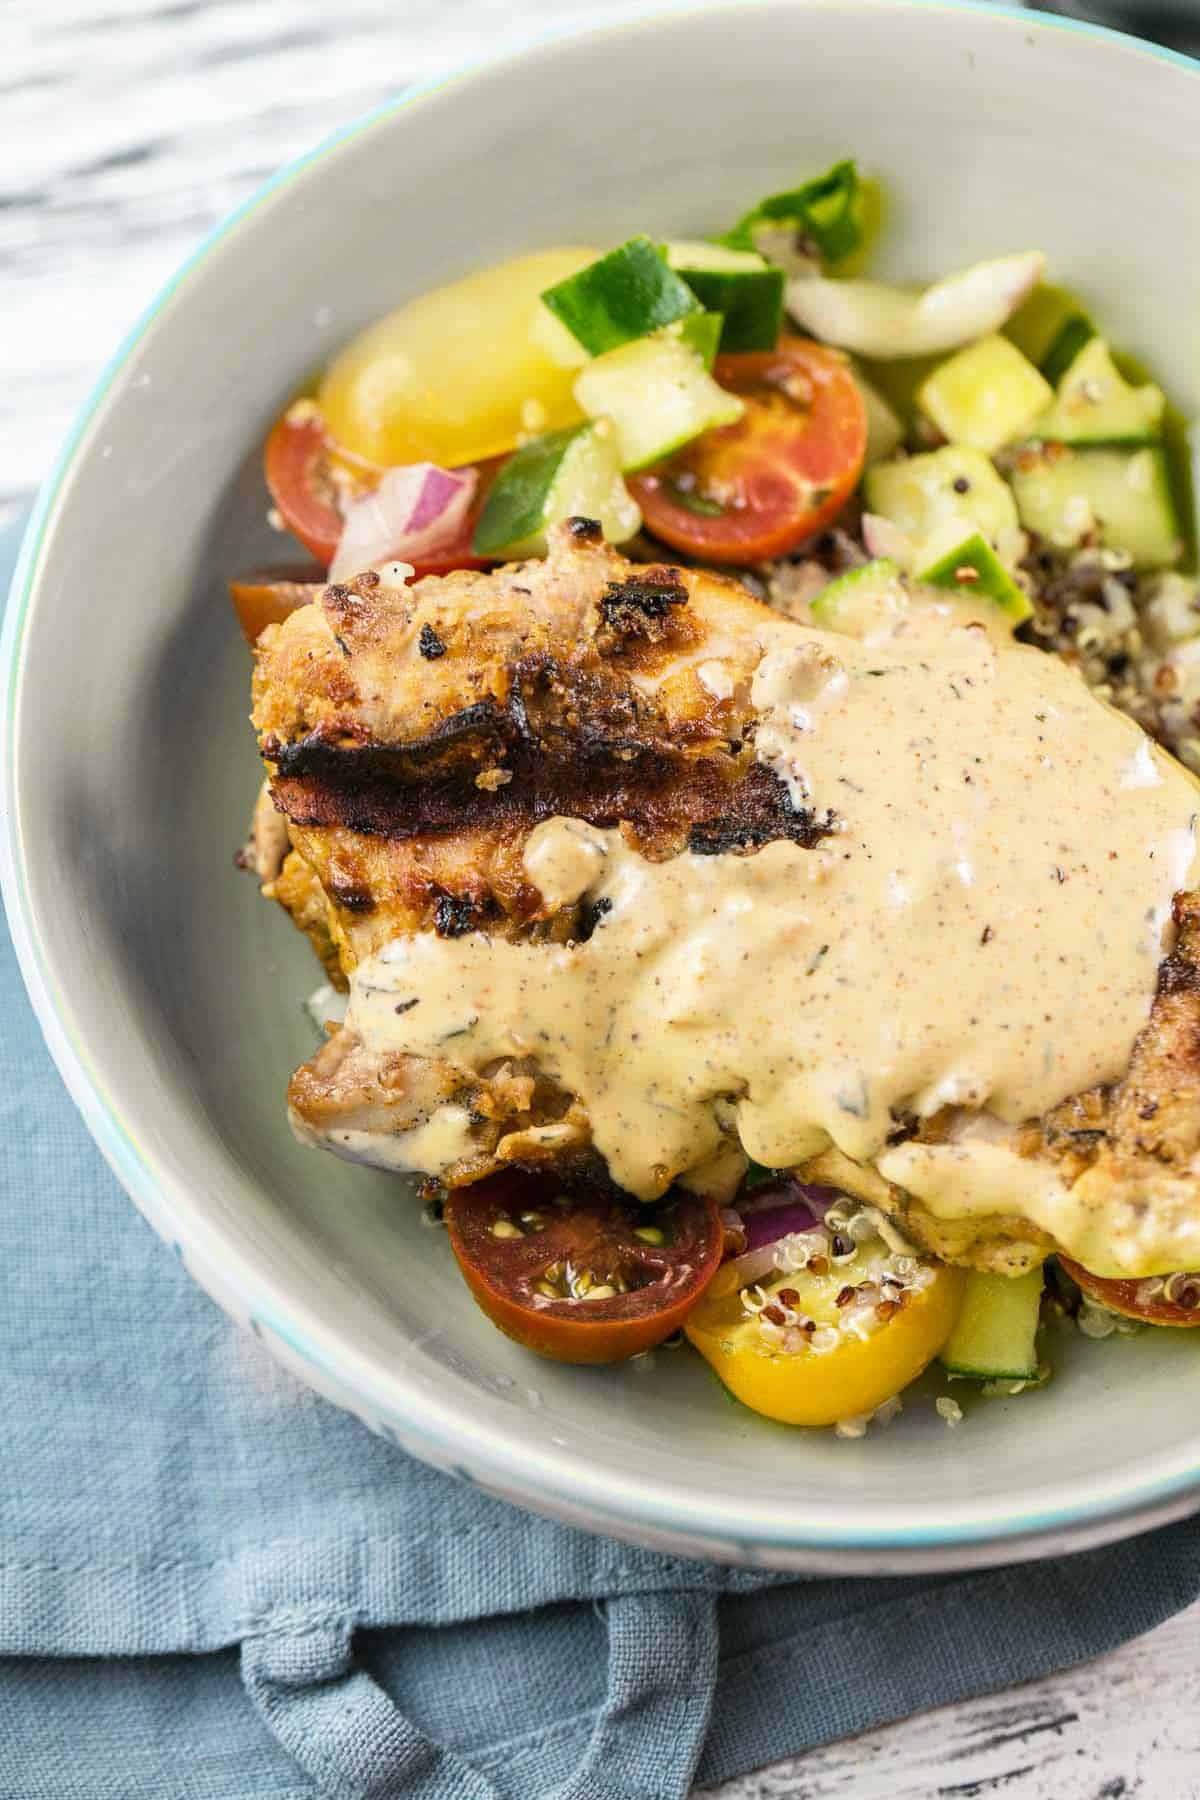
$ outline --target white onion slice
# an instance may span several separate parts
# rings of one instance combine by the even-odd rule
[[[415,562],[450,542],[467,516],[477,479],[476,470],[448,471],[428,462],[386,469],[377,488],[351,503],[346,510],[342,534],[329,569],[330,580],[338,581],[394,559]]]
[[[819,259],[806,254],[797,247],[797,232],[795,222],[763,221],[751,228],[751,236],[755,249],[772,265],[783,269],[787,276],[803,278],[820,275],[823,269]]]
[[[1028,252],[980,263],[938,282],[921,292],[865,281],[800,276],[786,284],[787,309],[795,320],[816,336],[837,347],[885,361],[950,351],[1002,327],[1033,289],[1042,275],[1045,259],[1040,252]]]
[[[785,1264],[789,1261],[788,1253],[794,1246],[797,1267],[801,1265],[804,1251],[813,1254],[827,1252],[829,1238],[815,1225],[811,1231],[792,1234],[759,1246],[725,1262],[720,1266],[707,1291],[709,1298],[719,1298],[782,1272],[781,1261]]]

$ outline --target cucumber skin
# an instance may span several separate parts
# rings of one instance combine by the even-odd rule
[[[949,1373],[985,1381],[1001,1379],[1031,1380],[1039,1373],[1035,1344],[1043,1285],[1043,1272],[1040,1268],[1018,1278],[970,1270],[958,1320],[938,1360]]]
[[[592,355],[600,355],[647,335],[699,309],[699,303],[689,286],[670,268],[653,242],[645,236],[633,238],[579,272],[544,291],[540,299]]]
[[[680,340],[699,355],[706,371],[711,372],[719,349],[724,321],[719,313],[706,310],[690,314],[670,329],[678,332]]]
[[[987,598],[1016,626],[1032,614],[1029,599],[1013,581],[982,535],[975,532],[927,569],[917,571],[914,580],[970,599]],[[891,558],[878,558],[833,580],[815,596],[810,604],[813,622],[833,631],[846,629],[838,623],[844,607],[871,600],[879,589],[894,585],[902,572]],[[982,579],[969,585],[956,580],[956,570],[966,564],[977,570]]]
[[[918,570],[916,579],[942,589],[960,593],[965,597],[987,597],[1017,626],[1032,615],[1033,607],[1028,597],[1012,578],[981,534],[976,532],[926,570]],[[965,565],[975,569],[980,579],[972,583],[962,583],[957,578],[957,570]]]
[[[546,555],[548,527],[569,516],[583,516],[599,522],[607,542],[623,543],[641,527],[641,513],[619,474],[615,441],[607,424],[588,420],[534,440],[512,456],[493,484],[472,544],[477,554],[517,561]]]
[[[1051,342],[1039,366],[1042,374],[1051,385],[1056,387],[1085,346],[1096,334],[1091,321],[1081,313],[1074,313],[1065,320]]]
[[[1166,399],[1154,383],[1132,384],[1119,371],[1106,342],[1095,334],[1083,345],[1057,385],[1054,401],[1034,424],[1028,436],[1038,441],[1059,442],[1075,447],[1140,447],[1160,441]]]
[[[719,348],[721,353],[751,352],[775,349],[783,323],[784,275],[782,269],[765,267],[756,271],[680,270],[681,276],[704,308],[723,317]]]
[[[1095,327],[1082,300],[1071,290],[1043,282],[1039,284],[1003,328],[1004,333],[1054,386],[1065,369],[1064,363],[1053,373],[1056,355],[1060,358],[1072,335],[1077,337],[1076,355],[1084,340],[1077,331],[1067,332],[1077,324],[1083,331],[1094,332]]]
[[[814,622],[823,628],[837,630],[837,616],[843,602],[849,600],[869,598],[874,590],[882,586],[895,584],[900,578],[899,566],[889,558],[877,558],[834,579],[813,598],[810,608]]]
[[[587,422],[544,435],[516,451],[507,461],[489,493],[473,534],[472,549],[478,555],[494,555],[537,534],[543,528],[545,501],[569,447],[581,433],[591,428]]]

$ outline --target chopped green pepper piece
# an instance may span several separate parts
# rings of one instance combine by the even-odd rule
[[[812,240],[825,263],[841,262],[859,247],[863,234],[858,173],[854,160],[840,161],[823,175],[796,188],[765,197],[730,230],[716,241],[736,249],[754,249],[753,227],[765,223],[793,223],[798,233]]]

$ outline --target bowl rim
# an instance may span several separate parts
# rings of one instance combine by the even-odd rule
[[[576,1464],[567,1484],[557,1463],[526,1437],[520,1447],[481,1417],[464,1447],[459,1422],[395,1371],[385,1385],[365,1354],[337,1341],[302,1302],[281,1305],[267,1279],[226,1246],[223,1260],[193,1241],[201,1226],[189,1213],[186,1187],[160,1168],[118,1108],[80,1037],[72,1032],[70,1006],[42,940],[27,884],[28,858],[18,818],[18,722],[24,640],[38,591],[41,558],[88,431],[134,351],[169,301],[227,238],[291,183],[353,139],[397,115],[476,77],[488,77],[546,47],[591,36],[616,34],[695,13],[743,12],[740,0],[673,0],[612,21],[585,19],[539,30],[411,87],[348,123],[281,167],[208,233],[143,310],[96,380],[38,494],[22,541],[0,633],[0,668],[6,717],[0,740],[0,784],[5,824],[0,836],[0,884],[25,984],[57,1069],[114,1173],[149,1221],[186,1259],[193,1275],[222,1301],[231,1296],[245,1320],[285,1348],[289,1358],[413,1453],[532,1508],[636,1541],[651,1532],[664,1543],[702,1545],[733,1560],[764,1564],[785,1556],[790,1567],[846,1567],[866,1557],[877,1569],[940,1568],[1042,1555],[1124,1536],[1200,1509],[1200,1446],[1191,1464],[1139,1481],[1135,1475],[1090,1499],[921,1524],[873,1526],[738,1514],[734,1502],[694,1501],[684,1492],[659,1488],[630,1471],[622,1480]],[[1110,28],[988,0],[854,0],[862,10],[943,12],[1086,37],[1200,76],[1200,60]],[[841,0],[755,0],[760,10],[823,10]]]

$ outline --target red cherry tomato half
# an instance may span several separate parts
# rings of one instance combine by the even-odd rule
[[[288,530],[327,568],[341,536],[343,491],[331,473],[338,458],[316,407],[302,404],[286,410],[275,423],[265,445],[264,472],[272,500]],[[479,477],[471,508],[455,538],[437,552],[414,564],[416,577],[446,573],[459,568],[488,568],[489,560],[474,555],[471,548],[474,531],[491,483],[504,458],[498,457],[473,465]],[[368,491],[382,471],[366,470],[346,462],[341,465],[363,492]]]
[[[666,462],[631,478],[630,485],[651,531],[667,543],[702,560],[746,564],[784,554],[834,521],[859,480],[866,448],[867,426],[863,402],[845,358],[838,352],[806,340],[784,336],[773,351],[718,356],[714,372],[719,384],[745,399],[745,414],[735,423],[703,434]]]
[[[326,567],[331,561],[342,532],[339,492],[331,477],[329,447],[321,417],[314,407],[298,406],[286,410],[275,423],[265,446],[264,473],[271,497],[288,530]]]
[[[1175,1299],[1169,1300],[1161,1293],[1161,1281],[1169,1278],[1139,1279],[1104,1278],[1095,1275],[1061,1254],[1058,1260],[1064,1270],[1086,1294],[1111,1310],[1140,1321],[1161,1326],[1188,1328],[1200,1327],[1200,1272],[1181,1276],[1175,1281]]]
[[[597,1190],[569,1195],[552,1176],[505,1172],[450,1194],[445,1219],[456,1259],[477,1303],[498,1328],[530,1350],[557,1361],[591,1365],[624,1360],[655,1346],[676,1331],[708,1286],[722,1258],[724,1235],[715,1201],[681,1193],[647,1209]]]

